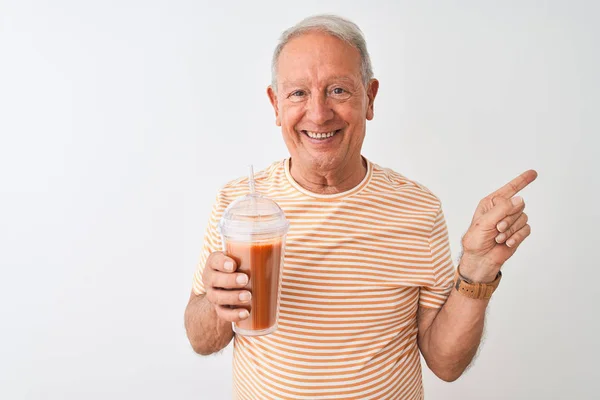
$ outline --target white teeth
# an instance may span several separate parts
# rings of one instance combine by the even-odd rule
[[[309,137],[316,139],[322,139],[329,138],[336,134],[337,131],[334,131],[326,133],[319,133],[315,132],[305,131]]]

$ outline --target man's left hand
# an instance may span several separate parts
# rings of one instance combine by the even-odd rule
[[[471,225],[462,240],[463,254],[460,263],[460,271],[463,276],[475,282],[489,282],[493,281],[504,263],[513,255],[518,247],[529,235],[531,231],[527,216],[523,211],[526,206],[522,197],[513,197],[537,178],[537,172],[533,170],[528,170],[501,188],[482,199],[475,212]]]

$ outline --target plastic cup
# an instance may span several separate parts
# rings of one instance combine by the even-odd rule
[[[238,334],[249,336],[256,336],[269,334],[277,329],[281,283],[282,270],[284,262],[285,240],[289,227],[289,223],[280,207],[274,201],[254,192],[253,174],[251,172],[250,181],[250,187],[251,193],[232,202],[225,211],[219,223],[219,229],[222,237],[223,249],[226,255],[234,259],[238,266],[237,271],[242,272],[248,275],[249,281],[246,287],[253,295],[248,306],[243,307],[249,311],[249,318],[233,324],[233,330]]]

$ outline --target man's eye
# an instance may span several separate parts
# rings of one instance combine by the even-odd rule
[[[300,97],[305,95],[305,91],[301,90],[299,90],[292,92],[290,95],[290,97]]]
[[[346,100],[351,97],[351,93],[347,90],[341,87],[334,87],[330,92],[330,96],[338,100]]]

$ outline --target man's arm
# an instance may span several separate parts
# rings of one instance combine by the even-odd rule
[[[185,311],[185,326],[188,338],[192,347],[196,353],[203,355],[208,355],[219,351],[226,347],[232,339],[234,334],[232,328],[231,322],[220,319],[217,314],[214,307],[208,300],[204,294],[199,296],[192,292],[188,304]]]
[[[419,306],[418,313],[418,345],[429,368],[441,379],[448,382],[458,379],[470,364],[477,351],[483,334],[485,311],[489,301],[485,300],[472,299],[462,295],[453,289],[450,295],[441,310]]]
[[[524,173],[500,189],[483,199],[478,206],[469,229],[463,238],[462,243],[464,252],[460,262],[461,274],[473,282],[488,283],[494,281],[503,264],[513,255],[518,247],[529,235],[531,231],[527,216],[523,211],[525,205],[521,197],[512,197],[537,178],[537,173],[531,170]],[[481,340],[484,326],[485,313],[489,300],[471,299],[453,289],[441,310],[418,307],[418,345],[428,366],[437,376],[446,381],[453,381],[459,378],[475,356]]]

